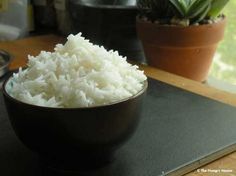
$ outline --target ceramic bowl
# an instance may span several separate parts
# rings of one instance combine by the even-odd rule
[[[4,99],[11,124],[16,134],[25,145],[32,150],[38,153],[41,158],[49,165],[56,168],[74,169],[81,168],[99,167],[111,161],[112,156],[115,150],[119,148],[134,132],[139,120],[142,104],[148,84],[146,80],[144,83],[143,89],[133,96],[129,98],[113,103],[105,105],[81,108],[57,108],[43,107],[25,103],[13,98],[7,93],[6,86],[11,77],[3,83],[3,91]]]

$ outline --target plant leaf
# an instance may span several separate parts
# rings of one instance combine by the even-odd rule
[[[190,0],[189,7],[189,8],[195,3],[197,3],[195,2],[199,0]]]
[[[185,17],[186,13],[186,9],[185,6],[180,2],[182,1],[174,0],[169,0],[169,2],[171,2],[178,11],[182,17]]]
[[[210,10],[207,15],[208,16],[212,18],[217,17],[225,6],[229,1],[230,0],[212,0],[212,2],[211,6],[212,6]]]
[[[201,21],[206,17],[208,12],[211,8],[211,3],[209,3],[207,7],[205,8],[207,9],[204,9],[202,14],[200,14],[200,16],[196,18],[197,19],[191,22],[192,24],[197,23]]]
[[[187,10],[189,0],[176,0],[179,1],[180,5],[183,6],[183,10],[184,8],[186,12]]]
[[[180,2],[180,4],[184,10],[186,16],[189,6],[188,4],[189,0],[179,0]]]
[[[209,7],[209,3],[211,6],[211,0],[197,0],[196,2],[195,0],[195,4],[194,2],[189,9],[189,10],[187,14],[187,18],[194,18],[200,15],[200,14],[204,14],[206,9],[207,11],[206,15],[210,9],[206,7]]]
[[[194,0],[186,0],[186,3],[188,7],[189,7],[189,5],[193,2],[191,1],[196,1]]]

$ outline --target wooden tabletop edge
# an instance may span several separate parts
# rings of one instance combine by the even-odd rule
[[[164,71],[153,67],[141,64],[138,64],[141,70],[145,70],[144,71],[147,76],[152,78],[163,82],[173,86],[177,87],[202,96],[213,99],[220,102],[234,106],[236,106],[236,94],[217,89],[218,88],[211,87],[205,84],[195,81]]]

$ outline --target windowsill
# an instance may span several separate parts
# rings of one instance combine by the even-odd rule
[[[209,76],[205,84],[215,88],[229,92],[234,93],[236,94],[236,85],[231,84],[225,81],[220,80],[215,78],[211,76]]]

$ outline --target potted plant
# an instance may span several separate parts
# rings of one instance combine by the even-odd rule
[[[136,21],[138,35],[142,42],[146,58],[149,65],[201,82],[205,81],[218,43],[223,38],[225,25],[226,25],[226,17],[220,12],[229,0],[138,0],[137,4],[140,11]]]

